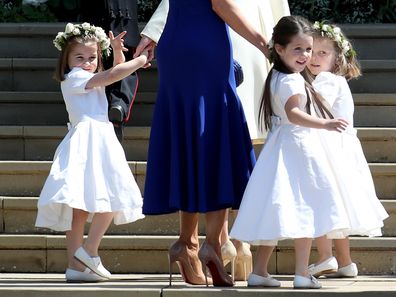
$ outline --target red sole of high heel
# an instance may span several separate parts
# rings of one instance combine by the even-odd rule
[[[226,287],[231,287],[235,284],[224,281],[220,275],[215,264],[211,262],[206,263],[207,267],[208,267],[212,277],[213,286]]]

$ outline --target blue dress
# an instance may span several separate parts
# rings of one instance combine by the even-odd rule
[[[226,25],[212,9],[211,0],[170,0],[168,19],[157,48],[157,57],[159,76],[159,88],[153,118],[150,140],[144,197],[143,212],[148,215],[170,213],[180,210],[188,212],[199,212],[203,213],[231,207],[238,208],[255,162],[255,158],[246,121],[241,103],[236,93],[235,80],[232,69],[232,50]]]

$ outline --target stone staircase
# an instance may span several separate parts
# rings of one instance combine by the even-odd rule
[[[66,265],[65,240],[64,234],[34,227],[37,198],[48,174],[55,149],[66,133],[67,116],[58,84],[52,78],[58,53],[51,42],[58,31],[63,30],[65,24],[0,24],[0,213],[0,273],[63,273]],[[376,184],[377,194],[390,216],[385,222],[383,237],[370,239],[355,237],[351,239],[352,255],[361,275],[381,275],[386,277],[396,275],[396,76],[396,25],[374,25],[366,26],[344,25],[344,32],[353,39],[362,64],[364,76],[351,84],[356,106],[355,125]],[[168,272],[167,251],[170,244],[178,237],[178,214],[148,217],[135,223],[121,226],[111,226],[101,245],[101,255],[106,267],[114,273],[131,274],[155,274]],[[132,110],[132,117],[126,128],[124,146],[129,164],[141,190],[143,191],[146,168],[147,150],[152,111],[155,101],[157,82],[156,63],[152,68],[139,71],[140,88]],[[278,246],[270,262],[270,272],[274,274],[293,274],[293,242],[284,241]],[[200,234],[204,233],[203,222],[200,226]],[[314,249],[312,259],[317,255]],[[189,296],[194,292],[188,291]]]

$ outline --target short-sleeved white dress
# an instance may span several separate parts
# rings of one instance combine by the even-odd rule
[[[94,213],[114,212],[114,224],[129,223],[144,217],[142,213],[142,196],[129,167],[122,147],[117,139],[112,125],[108,119],[107,113],[108,105],[104,88],[85,89],[86,83],[95,75],[80,68],[74,68],[66,76],[65,80],[61,84],[61,89],[69,116],[70,126],[69,131],[56,150],[50,172],[39,197],[36,226],[48,228],[58,231],[64,231],[71,230],[73,208],[79,209],[89,212],[91,218]]]
[[[350,225],[347,213],[343,204],[343,200],[335,177],[335,173],[329,162],[322,144],[319,139],[317,129],[313,129],[295,125],[289,122],[284,107],[288,99],[293,95],[300,94],[303,99],[300,103],[300,108],[305,111],[306,97],[303,77],[298,73],[286,74],[273,70],[271,85],[271,102],[274,115],[272,119],[272,127],[247,185],[237,217],[230,233],[231,237],[257,245],[275,245],[278,240],[300,238],[313,238],[325,235],[332,238],[350,230]]]
[[[381,228],[383,225],[383,221],[388,215],[376,195],[374,184],[361,144],[357,136],[357,133],[353,126],[354,102],[349,86],[345,78],[329,72],[322,72],[315,79],[313,83],[315,90],[323,96],[332,108],[332,114],[337,118],[342,118],[348,121],[349,125],[345,132],[340,134],[336,132],[320,131],[320,136],[326,150],[329,158],[337,173],[337,177],[351,224],[350,235],[378,236],[382,235]]]

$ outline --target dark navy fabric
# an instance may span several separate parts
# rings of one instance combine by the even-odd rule
[[[231,207],[238,208],[245,188],[255,162],[255,158],[242,106],[236,92],[232,53],[227,26],[213,11],[210,0],[171,0],[167,22],[157,48],[157,58],[159,74],[159,89],[153,119],[150,139],[143,209],[145,214],[164,214],[180,210],[188,212],[207,212]]]

